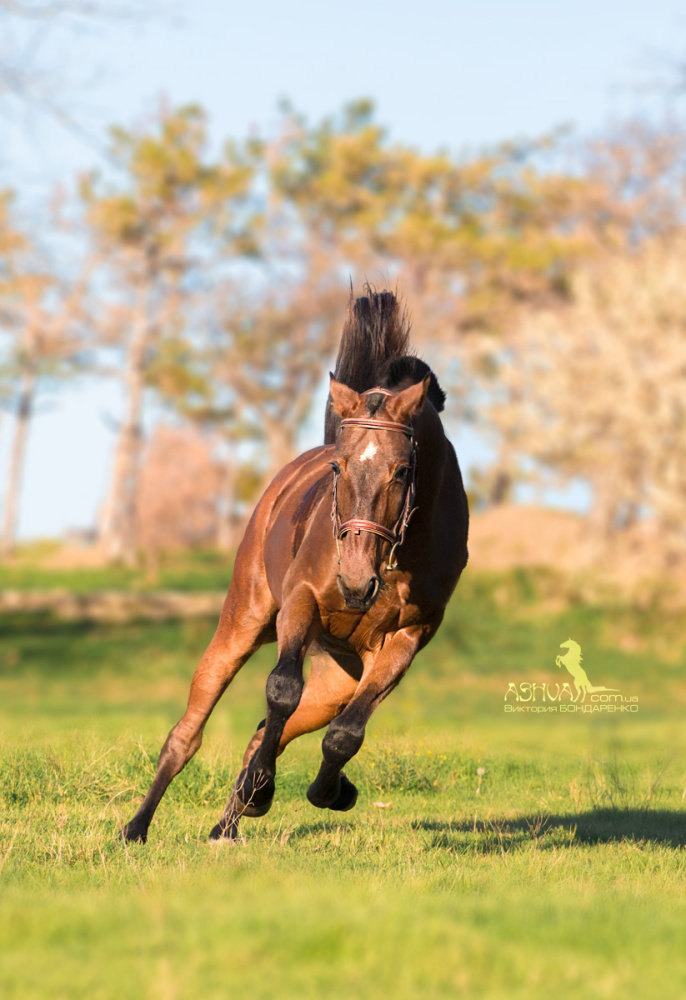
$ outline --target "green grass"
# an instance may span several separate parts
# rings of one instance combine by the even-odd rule
[[[225,590],[231,577],[232,558],[220,552],[200,550],[170,554],[162,558],[157,575],[153,579],[144,566],[135,568],[123,566],[101,566],[90,568],[52,568],[43,561],[37,561],[33,549],[29,547],[24,555],[21,550],[11,564],[0,565],[0,590],[8,589],[27,590],[41,588],[65,588],[77,593],[86,593],[105,590],[122,590],[127,591],[164,589],[186,591]],[[48,546],[42,556],[54,555],[53,546]]]
[[[161,742],[182,711],[192,670],[213,630],[213,622],[88,626],[19,616],[0,622],[0,994],[4,997],[94,998],[279,997],[528,997],[683,997],[686,991],[683,927],[686,916],[684,670],[686,659],[680,620],[654,607],[595,606],[553,601],[550,578],[516,575],[465,578],[440,633],[371,721],[365,746],[346,771],[361,790],[356,810],[340,816],[311,808],[304,793],[318,766],[321,733],[303,737],[281,760],[274,807],[266,818],[244,822],[242,841],[234,846],[209,844],[205,837],[220,813],[246,743],[264,710],[264,682],[273,660],[273,646],[259,652],[238,677],[211,718],[202,750],[169,789],[151,828],[148,845],[122,845],[115,834],[150,781]],[[503,710],[508,681],[559,679],[554,660],[560,643],[571,635],[581,643],[590,680],[639,697],[637,716],[507,715]]]

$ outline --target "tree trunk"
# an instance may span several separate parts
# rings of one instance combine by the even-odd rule
[[[2,535],[0,542],[0,556],[4,558],[11,553],[15,545],[19,511],[19,505],[30,421],[33,413],[36,377],[33,367],[29,367],[23,373],[15,424],[6,491]]]
[[[616,527],[616,519],[618,504],[616,491],[609,479],[605,477],[598,477],[593,483],[593,505],[587,520],[590,530],[600,546],[605,546],[609,541]]]
[[[231,457],[226,455],[222,470],[217,519],[216,546],[221,552],[230,552],[237,546],[237,529],[235,512],[236,492],[236,467]]]
[[[102,548],[108,560],[133,565],[136,559],[136,497],[142,447],[142,425],[145,363],[148,344],[149,325],[146,313],[141,311],[130,347],[125,382],[126,404],[126,414],[120,429],[114,457],[109,489],[102,512],[99,535]]]
[[[264,488],[268,485],[277,473],[290,461],[296,456],[296,424],[290,425],[287,419],[283,420],[265,417],[263,423],[268,451],[268,466],[265,476]]]
[[[516,479],[515,472],[515,465],[512,446],[507,438],[503,436],[499,443],[497,459],[489,471],[489,480],[487,490],[487,506],[497,506],[511,502]]]
[[[501,467],[496,470],[494,474],[489,488],[488,501],[488,506],[497,506],[507,503],[511,499],[512,493],[512,477],[509,470]]]

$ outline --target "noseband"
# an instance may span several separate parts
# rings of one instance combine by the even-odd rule
[[[415,510],[414,503],[416,492],[416,461],[417,445],[413,426],[392,421],[369,418],[343,418],[341,422],[341,429],[348,427],[357,427],[377,431],[387,431],[404,434],[411,441],[411,450],[408,464],[409,468],[404,500],[401,512],[394,526],[390,528],[369,520],[356,518],[341,522],[337,502],[337,485],[338,473],[334,468],[332,518],[334,537],[336,541],[339,563],[341,559],[340,541],[349,531],[358,534],[363,531],[379,536],[391,545],[386,569],[397,570],[396,549],[403,544],[410,519]],[[383,388],[375,388],[364,394],[380,393],[390,396],[395,395]]]

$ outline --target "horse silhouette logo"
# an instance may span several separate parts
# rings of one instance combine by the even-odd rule
[[[578,696],[600,692],[618,692],[619,689],[610,688],[603,686],[595,686],[590,683],[588,676],[581,664],[583,659],[580,645],[574,640],[570,638],[559,645],[561,649],[566,649],[566,654],[556,656],[556,664],[558,668],[564,667],[572,677]]]

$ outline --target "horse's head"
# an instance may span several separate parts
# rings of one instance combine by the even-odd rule
[[[360,394],[331,378],[331,406],[340,420],[332,464],[334,475],[333,519],[339,557],[338,585],[348,608],[367,611],[377,597],[381,584],[382,564],[385,558],[387,568],[392,568],[396,549],[401,543],[413,508],[415,479],[416,445],[412,421],[423,405],[429,383],[427,378],[396,393],[385,389],[373,389]]]

